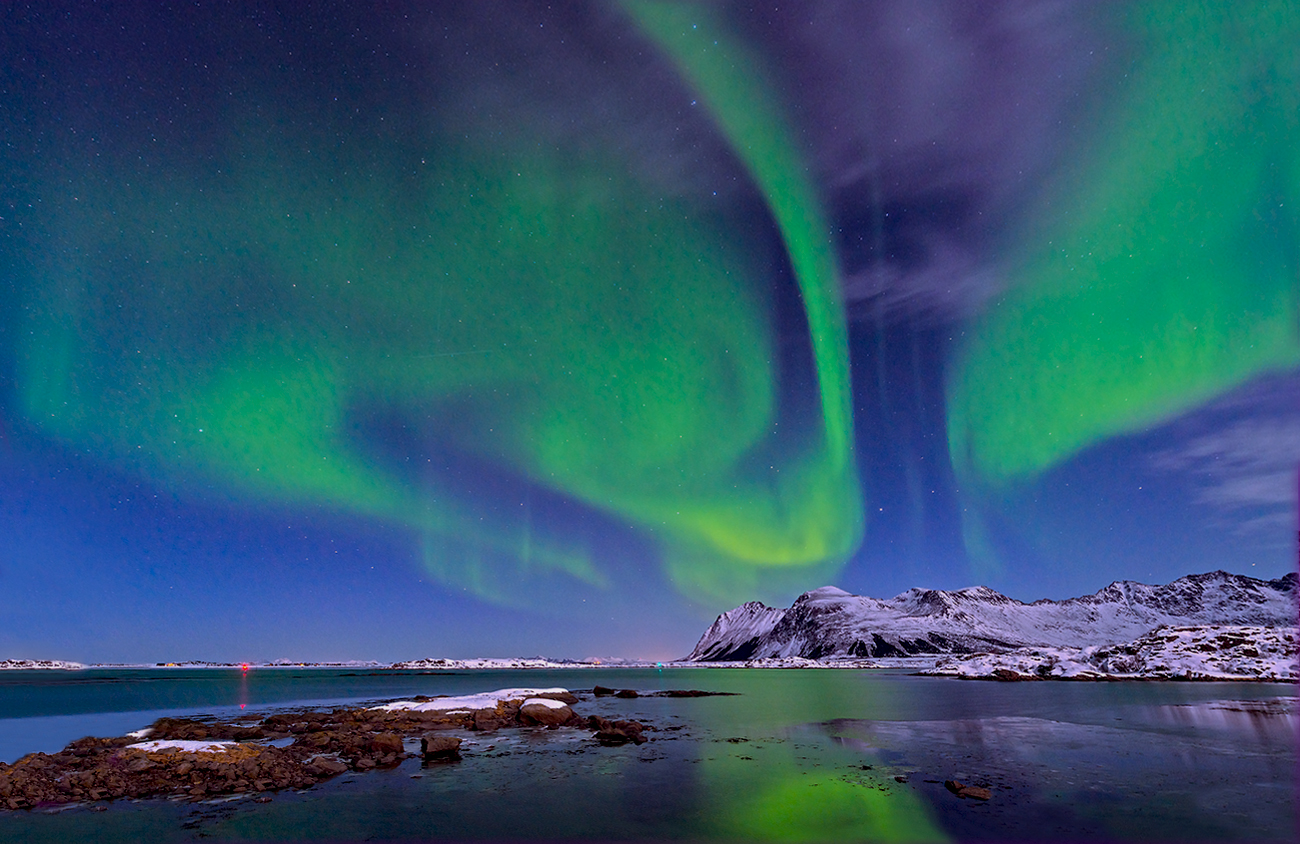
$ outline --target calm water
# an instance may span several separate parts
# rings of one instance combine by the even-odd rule
[[[993,683],[907,676],[903,672],[818,670],[605,670],[433,673],[279,669],[267,670],[8,672],[0,675],[0,760],[35,750],[54,751],[78,736],[122,734],[165,714],[227,714],[524,686],[558,686],[587,691],[595,684],[644,690],[692,688],[740,692],[736,697],[624,700],[583,696],[578,711],[643,720],[658,728],[641,747],[601,748],[584,731],[465,733],[464,761],[427,766],[410,759],[395,770],[345,775],[307,792],[280,792],[266,805],[242,797],[224,802],[118,801],[99,813],[85,808],[0,814],[0,841],[399,840],[446,838],[977,840],[1293,840],[1296,836],[1296,689],[1292,685],[1161,683]],[[958,800],[942,787],[952,778],[992,788],[988,803]],[[1270,714],[1246,714],[1219,702],[1280,700]]]

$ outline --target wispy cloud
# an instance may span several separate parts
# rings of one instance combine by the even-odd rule
[[[1300,373],[1270,378],[1224,398],[1184,422],[1180,444],[1152,456],[1157,468],[1191,475],[1197,489],[1195,500],[1234,517],[1237,530],[1244,533],[1272,532],[1295,527],[1297,508],[1297,475],[1300,471]]]

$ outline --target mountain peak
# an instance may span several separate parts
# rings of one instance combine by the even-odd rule
[[[849,592],[834,586],[829,585],[808,591],[802,594],[796,599],[796,603],[851,597],[856,597]]]

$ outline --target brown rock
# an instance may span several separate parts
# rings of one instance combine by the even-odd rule
[[[322,757],[318,757],[306,764],[306,771],[315,776],[322,778],[339,774],[348,770],[347,764],[338,760]]]
[[[539,703],[527,703],[520,707],[519,717],[520,722],[525,725],[558,726],[568,723],[574,716],[573,710],[567,705],[554,707]]]
[[[400,754],[404,752],[402,736],[390,732],[376,735],[371,738],[368,745],[370,750],[377,755]]]
[[[944,784],[947,789],[958,797],[965,799],[970,799],[987,800],[991,798],[991,791],[986,788],[965,784],[959,781],[951,780],[947,780]]]
[[[619,698],[636,698],[640,696],[637,691],[629,689],[624,689],[619,691],[614,695]]]
[[[615,689],[597,685],[593,690],[593,694],[596,696],[610,696],[616,693]]]
[[[473,722],[470,728],[477,731],[493,731],[510,725],[510,721],[506,720],[496,709],[480,709],[473,712]]]
[[[459,748],[462,740],[458,737],[434,734],[430,733],[421,737],[421,755],[426,760],[452,760],[460,758]]]

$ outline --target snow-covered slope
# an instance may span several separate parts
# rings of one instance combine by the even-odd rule
[[[579,663],[551,660],[543,657],[533,658],[479,658],[461,659],[427,658],[395,663],[389,666],[393,669],[454,670],[481,669],[497,670],[512,669],[545,669],[586,667],[588,663]]]
[[[705,633],[687,660],[744,660],[753,658],[760,645],[788,611],[769,607],[757,601],[751,601],[720,615]],[[704,653],[701,647],[706,643],[718,643],[725,651]],[[823,587],[824,591],[835,587]],[[814,593],[806,593],[802,598]]]
[[[73,662],[49,660],[8,659],[0,661],[0,670],[36,670],[40,669],[51,670],[79,670],[85,668],[84,664]]]
[[[1160,627],[1132,642],[1083,648],[1020,648],[1001,654],[982,654],[942,657],[935,668],[920,673],[971,678],[1016,679],[1178,679],[1251,680],[1290,682],[1300,679],[1300,668],[1297,664],[1297,647],[1300,642],[1296,627],[1272,627],[1229,625]]]
[[[1269,581],[1218,571],[1181,578],[1161,587],[1121,580],[1089,596],[1057,601],[1045,599],[1026,604],[982,586],[953,591],[913,589],[887,600],[853,595],[830,585],[802,594],[789,609],[774,609],[752,601],[718,617],[686,659],[692,661],[727,661],[771,657],[887,657],[1008,651],[1022,646],[1085,647],[1130,642],[1159,626],[1230,625],[1285,627],[1297,625],[1297,574]]]

